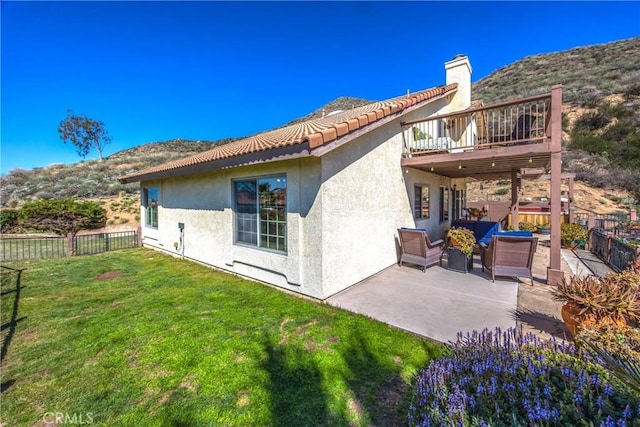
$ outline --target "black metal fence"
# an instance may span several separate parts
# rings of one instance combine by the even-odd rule
[[[36,259],[57,258],[67,256],[67,238],[63,237],[12,238],[7,238],[3,237],[1,240],[1,261],[17,261],[29,259]]]
[[[589,239],[590,251],[613,269],[619,272],[627,268],[630,262],[632,262],[640,255],[637,248],[627,244],[612,236],[602,229],[591,229]]]
[[[82,235],[78,235],[73,238],[73,255],[87,255],[100,253],[115,250],[135,247],[138,246],[138,234],[134,231],[127,232],[105,233]]]
[[[95,254],[113,250],[129,248],[139,246],[139,231],[124,231],[126,232],[102,233],[61,237],[13,237],[0,239],[0,261],[18,261],[30,259],[42,259]]]

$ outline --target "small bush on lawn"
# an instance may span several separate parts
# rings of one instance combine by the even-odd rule
[[[600,366],[600,362],[578,347],[553,341],[544,341],[531,334],[524,335],[521,330],[511,328],[504,332],[497,328],[494,332],[486,330],[458,337],[450,355],[433,361],[418,375],[417,386],[409,412],[409,424],[422,426],[437,425],[476,426],[535,425],[635,425],[640,419],[640,397]]]

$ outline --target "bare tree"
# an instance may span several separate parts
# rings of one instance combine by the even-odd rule
[[[66,118],[60,122],[58,130],[61,140],[65,143],[70,142],[76,146],[77,152],[81,157],[85,158],[93,146],[95,147],[101,161],[103,158],[103,150],[106,145],[111,142],[111,138],[108,136],[108,132],[104,129],[104,123],[101,121],[97,121],[85,116],[75,114],[68,109]]]

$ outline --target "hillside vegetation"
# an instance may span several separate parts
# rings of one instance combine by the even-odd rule
[[[559,83],[563,85],[564,118],[563,125],[563,170],[576,173],[576,189],[586,196],[582,202],[576,193],[576,204],[587,206],[599,213],[622,209],[629,199],[640,200],[640,53],[640,37],[599,45],[581,47],[561,52],[530,56],[498,70],[473,84],[472,92],[474,100],[482,100],[485,104],[543,93],[549,93],[552,86]],[[17,169],[0,178],[0,202],[3,207],[17,207],[30,200],[58,198],[100,199],[108,211],[109,223],[113,225],[131,223],[139,221],[137,203],[138,183],[120,184],[117,177],[149,167],[195,154],[240,138],[228,138],[217,141],[192,141],[179,139],[163,142],[154,142],[114,154],[103,160],[82,161],[71,165],[55,165],[31,170]],[[354,108],[374,101],[359,98],[341,97],[286,125],[321,117],[334,111]],[[477,184],[471,184],[469,196],[485,197],[493,191],[502,192],[494,183],[486,183],[481,192]],[[541,184],[528,189],[530,197],[547,196],[545,186]]]

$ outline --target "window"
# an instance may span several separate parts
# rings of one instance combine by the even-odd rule
[[[259,247],[285,252],[287,251],[286,225],[286,176],[281,176],[264,178],[241,180],[234,181],[234,193],[236,208],[236,242],[252,245]]]
[[[430,201],[429,186],[424,185],[416,185],[414,188],[414,216],[416,219],[423,218],[430,218]]]
[[[439,217],[440,222],[444,222],[449,220],[449,189],[444,186],[440,186],[440,219]]]
[[[144,189],[144,195],[145,217],[145,225],[149,227],[158,228],[158,187],[148,187]]]

